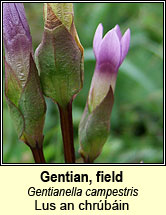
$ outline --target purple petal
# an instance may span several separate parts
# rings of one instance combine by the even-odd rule
[[[25,84],[28,76],[29,70],[29,59],[30,53],[33,53],[32,46],[32,41],[29,28],[25,15],[24,7],[22,3],[4,3],[3,6],[3,36],[5,52],[5,57],[6,61],[11,67],[22,86],[23,88]]]
[[[26,18],[25,11],[23,3],[16,3],[15,5],[19,15],[20,21],[21,22],[24,29],[28,38],[30,39],[28,40],[32,40],[30,33],[30,29]]]
[[[94,37],[93,44],[93,48],[96,59],[97,59],[99,52],[99,48],[102,40],[103,34],[103,28],[102,24],[99,24],[96,30]]]
[[[4,3],[3,6],[3,36],[5,51],[6,61],[10,64],[14,64],[11,62],[13,62],[17,63],[16,58],[26,58],[26,55],[30,56],[29,55],[31,51],[32,53],[32,39],[31,37],[29,28],[25,15],[24,7],[22,3]]]
[[[105,64],[109,64],[110,66],[110,70],[111,70],[115,71],[117,68],[119,64],[120,60],[120,55],[121,57],[120,50],[120,42],[116,32],[112,29],[107,33],[103,39],[101,44],[99,53],[98,62],[97,62],[99,65],[104,63]]]
[[[114,28],[114,29],[116,32],[119,39],[120,41],[122,37],[121,31],[119,25],[116,25]]]
[[[25,15],[24,7],[22,3],[4,3],[3,6],[3,29],[4,39],[7,41],[11,41],[16,35],[21,34],[26,35],[30,42],[32,42],[31,35],[30,37],[30,32],[29,28]]]
[[[121,48],[122,48],[121,52],[121,56],[120,65],[122,63],[128,52],[130,43],[130,29],[127,29],[127,30],[123,36],[121,40]]]

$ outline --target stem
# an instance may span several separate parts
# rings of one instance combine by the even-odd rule
[[[32,152],[35,162],[36,163],[46,163],[43,152],[43,146],[41,146],[39,147],[37,143],[35,148],[31,147],[30,148]]]
[[[84,163],[93,163],[93,161],[91,160],[88,159],[90,158],[86,159],[84,156],[83,159]]]
[[[70,102],[66,107],[62,107],[59,105],[58,104],[60,114],[61,128],[63,139],[64,152],[65,160],[66,163],[75,163],[75,155],[74,146],[73,133],[73,129],[72,112],[72,102]]]

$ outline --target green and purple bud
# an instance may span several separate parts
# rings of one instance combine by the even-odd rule
[[[33,55],[32,40],[30,33],[29,27],[26,19],[24,7],[22,3],[3,3],[3,37],[5,52],[5,94],[12,118],[13,118],[14,122],[19,138],[31,147],[36,147],[36,144],[41,145],[43,141],[43,129],[45,117],[46,107],[44,98],[41,91],[40,82],[37,69],[33,59]]]
[[[62,107],[66,107],[78,93],[82,87],[83,83],[83,49],[81,45],[74,25],[73,3],[44,3],[44,33],[42,41],[35,53],[37,66],[39,70],[40,74],[40,78],[44,94],[55,102]]]
[[[99,24],[94,37],[93,44],[93,48],[96,60],[96,65],[88,97],[86,106],[80,124],[79,128],[80,146],[80,152],[82,156],[86,162],[93,162],[98,156],[101,152],[103,146],[107,139],[109,133],[110,125],[110,116],[112,111],[112,107],[114,102],[114,93],[116,82],[118,70],[123,61],[126,56],[129,49],[130,39],[130,29],[127,30],[123,36],[122,35],[118,24],[103,37],[103,28],[102,24]]]

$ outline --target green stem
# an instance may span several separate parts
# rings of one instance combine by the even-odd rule
[[[73,129],[72,112],[72,102],[70,102],[66,107],[62,107],[59,105],[58,104],[60,115],[61,127],[63,139],[64,152],[65,162],[68,163],[75,163],[75,155],[74,146],[73,133]]]

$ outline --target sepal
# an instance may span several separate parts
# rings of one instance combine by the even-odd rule
[[[106,141],[109,133],[110,127],[110,117],[114,101],[114,97],[113,92],[111,86],[107,94],[101,103],[91,112],[90,112],[88,108],[88,104],[87,103],[79,126],[79,133],[80,147],[79,151],[85,162],[92,163],[100,154],[104,144]]]
[[[13,120],[19,139],[23,141],[32,147],[36,147],[36,144],[41,145],[43,140],[43,129],[45,117],[46,107],[45,101],[41,90],[40,83],[36,66],[33,59],[32,55],[30,53],[29,71],[26,84],[25,84],[24,88],[21,87],[14,73],[9,65],[5,61],[5,94],[6,100],[10,110],[11,116]]]
[[[39,145],[42,144],[43,138],[43,130],[44,122],[45,118],[46,106],[42,93],[39,79],[37,69],[32,56],[30,54],[30,67],[28,76],[26,84],[22,92],[19,103],[19,108],[24,117],[25,124],[25,128],[23,134],[21,138],[24,142],[28,142],[31,146],[35,146],[37,142]]]
[[[42,43],[40,45],[36,51],[35,55],[36,63],[40,73],[40,78],[42,86],[43,91],[46,96],[51,98],[61,106],[66,106],[80,90],[83,84],[83,62],[82,57],[83,59],[82,53],[76,42],[68,31],[64,25],[60,25],[59,27],[55,28],[53,32],[45,31]]]

